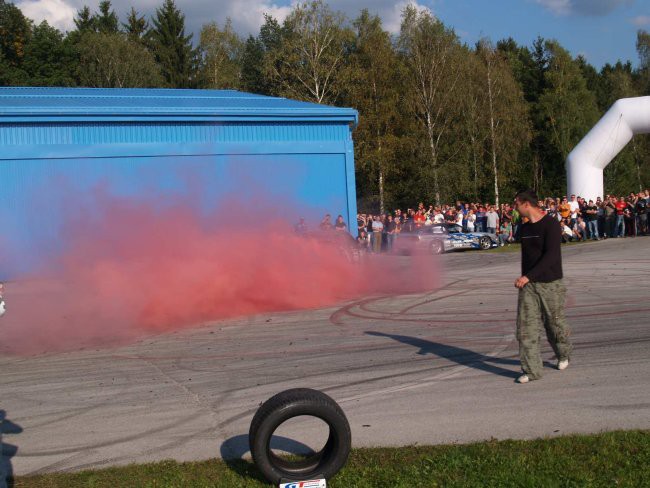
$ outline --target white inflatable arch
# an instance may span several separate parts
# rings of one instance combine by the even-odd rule
[[[579,143],[567,157],[567,174],[568,194],[580,195],[588,200],[603,196],[603,170],[636,134],[650,133],[650,96],[632,98],[618,99],[600,120]]]

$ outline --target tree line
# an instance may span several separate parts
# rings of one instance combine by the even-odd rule
[[[543,195],[562,195],[565,191],[565,157],[616,99],[650,94],[650,33],[640,30],[637,34],[638,68],[623,60],[597,70],[581,56],[573,57],[557,40],[538,38],[528,47],[508,38],[494,42],[486,38],[471,46],[463,43],[455,32],[428,11],[408,6],[402,12],[400,34],[392,35],[382,27],[381,19],[364,9],[352,20],[320,0],[295,5],[282,23],[268,14],[257,35],[244,38],[235,32],[230,21],[205,23],[196,41],[185,30],[185,17],[172,0],[166,0],[149,20],[132,8],[121,21],[108,0],[102,1],[95,13],[86,6],[76,13],[74,30],[64,33],[44,22],[36,25],[13,4],[0,0],[0,85],[9,86],[153,87],[231,89],[333,105],[354,107],[360,114],[360,122],[354,133],[357,186],[359,208],[368,211],[412,205],[415,201],[446,202],[457,200],[490,201],[509,200],[517,189],[530,186]],[[605,170],[605,191],[618,194],[647,187],[650,183],[650,143],[646,137],[637,137]]]

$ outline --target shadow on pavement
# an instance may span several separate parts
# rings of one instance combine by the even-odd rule
[[[7,415],[5,410],[0,409],[0,488],[6,487],[11,488],[14,486],[14,482],[13,469],[11,459],[18,451],[18,447],[14,445],[4,442],[6,435],[18,434],[23,431],[22,427],[7,419]]]
[[[416,347],[420,349],[417,354],[422,355],[431,354],[443,358],[461,365],[469,367],[508,378],[516,379],[520,374],[519,370],[515,371],[498,366],[495,364],[511,365],[520,366],[519,360],[486,356],[482,354],[466,349],[454,346],[442,344],[409,336],[390,334],[373,331],[365,331],[367,335],[389,338],[402,343]]]
[[[244,460],[243,456],[250,451],[249,444],[249,436],[246,434],[232,437],[226,440],[221,444],[220,451],[221,457],[230,469],[231,469],[241,476],[265,482],[268,482],[259,472],[255,466],[251,461]],[[271,439],[271,449],[281,451],[295,455],[300,455],[313,454],[314,451],[308,446],[300,442],[287,438],[273,435]]]

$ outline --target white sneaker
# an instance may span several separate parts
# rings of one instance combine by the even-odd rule
[[[528,383],[530,380],[529,376],[526,374],[524,374],[520,376],[516,379],[517,384],[518,383],[522,383],[520,384]]]
[[[565,360],[559,360],[557,364],[557,369],[559,370],[563,370],[567,368],[569,364],[569,360],[567,359],[563,359]]]

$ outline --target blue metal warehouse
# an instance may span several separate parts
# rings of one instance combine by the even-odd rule
[[[190,171],[211,192],[205,205],[218,205],[219,194],[254,195],[258,192],[294,203],[297,213],[286,217],[295,221],[300,215],[314,220],[326,213],[342,215],[353,229],[356,222],[356,195],[351,132],[358,120],[357,111],[227,90],[12,88],[0,88],[0,261],[0,273],[6,276],[29,270],[60,241],[66,205],[84,205],[73,197],[98,184],[108,185],[114,193],[132,196],[144,192],[175,195],[193,191],[183,175]]]

